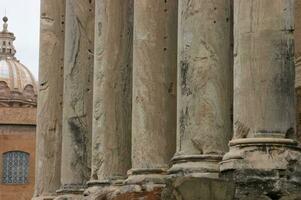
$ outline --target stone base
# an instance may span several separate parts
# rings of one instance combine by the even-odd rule
[[[301,197],[301,150],[298,145],[294,140],[281,138],[251,138],[249,139],[244,139],[232,140],[230,143],[230,151],[225,155],[221,164],[221,176],[226,179],[234,181],[236,186],[236,199],[245,200],[250,199],[269,199],[267,200],[290,199],[296,197]]]
[[[223,180],[219,179],[206,178],[192,177],[173,177],[168,179],[166,188],[162,191],[162,200],[202,200],[234,200],[235,188],[234,184],[228,181]]]
[[[30,200],[53,200],[57,197],[55,196],[42,196],[38,197],[34,197]]]
[[[234,185],[230,182],[218,179],[206,178],[184,177],[173,177],[166,180],[165,186],[153,184],[136,185],[110,186],[102,186],[104,187],[94,186],[89,188],[90,192],[89,194],[85,193],[85,195],[82,200],[149,200],[197,200],[201,199],[208,200],[233,200],[235,191]]]
[[[169,174],[172,174],[177,176],[194,177],[218,178],[219,174],[219,163],[222,159],[222,155],[192,155],[188,156],[175,156],[172,160],[172,167],[168,171]]]
[[[61,195],[57,196],[54,200],[83,200],[83,196],[81,195],[66,194],[65,195]]]
[[[144,184],[148,185],[150,184],[151,185],[155,184],[156,185],[165,185],[165,181],[167,174],[167,173],[166,169],[157,168],[155,169],[133,169],[129,170],[128,175],[129,175],[127,179],[126,179],[124,183],[127,185],[144,185]]]
[[[84,193],[84,200],[136,200],[140,199],[147,200],[161,200],[161,190],[165,187],[166,169],[133,169],[128,172],[129,176],[126,180],[122,181],[121,179],[115,180],[96,181],[92,181],[88,182],[88,189]]]
[[[66,184],[62,186],[62,188],[56,191],[57,193],[57,197],[53,200],[82,200],[85,186],[76,184]]]
[[[160,184],[157,188],[157,185],[143,185],[145,186],[137,185],[124,185],[122,186],[108,186],[102,187],[92,186],[94,187],[88,189],[90,193],[86,192],[85,193],[83,199],[84,200],[137,200],[141,199],[146,200],[161,200],[161,196],[162,188]]]

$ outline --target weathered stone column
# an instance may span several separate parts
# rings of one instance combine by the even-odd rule
[[[61,182],[62,185],[57,194],[81,194],[86,183],[90,178],[91,158],[92,118],[92,98],[93,76],[93,60],[94,38],[94,0],[66,0],[66,24],[65,47],[64,78],[63,128],[62,147]]]
[[[62,127],[62,106],[63,84],[64,47],[64,34],[65,1],[59,0],[41,0],[41,21],[40,44],[40,57],[39,80],[38,108],[37,121],[37,130],[36,138],[37,142],[36,149],[36,164],[35,187],[34,199],[51,199],[56,195],[56,191],[60,186],[61,163]]]
[[[298,121],[297,122],[297,136],[299,143],[301,140],[301,1],[299,0],[295,0],[295,30],[294,34],[295,40],[295,68],[296,76],[295,74],[296,79],[295,80],[296,102],[297,107],[296,109],[297,113],[296,113]]]
[[[108,184],[125,179],[127,172],[131,167],[131,126],[132,82],[132,68],[133,16],[133,0],[102,0],[95,2],[95,43],[94,82],[93,99],[94,103],[93,112],[93,130],[92,153],[92,175],[89,184],[91,186],[101,184]]]
[[[231,115],[232,91],[231,42],[231,0],[184,0],[179,2],[179,10],[178,61],[178,80],[177,147],[177,152],[173,159],[173,165],[169,173],[181,175],[201,177],[205,176],[212,177],[217,177],[219,170],[218,162],[220,162],[224,153],[228,150],[227,144],[231,137]]]
[[[300,171],[301,157],[300,149],[295,140],[296,136],[294,82],[295,69],[294,64],[294,12],[295,0],[276,0],[272,3],[268,1],[252,0],[248,1],[242,0],[234,0],[234,136],[230,144],[230,152],[224,156],[221,168],[223,175],[231,177],[237,183],[237,198],[251,197],[255,199],[272,198],[276,196],[281,197],[287,194],[298,192],[301,181]]]
[[[146,183],[149,181],[156,183],[162,183],[163,174],[165,174],[170,160],[175,151],[176,125],[176,57],[177,47],[176,43],[177,39],[177,1],[169,1],[155,0],[153,1],[145,0],[134,1],[134,30],[133,53],[133,94],[132,117],[132,168],[129,172],[130,177],[125,182],[129,184],[138,183]]]

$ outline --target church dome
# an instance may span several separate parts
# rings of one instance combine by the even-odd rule
[[[0,107],[20,107],[36,107],[37,87],[36,82],[33,76],[29,70],[21,63],[19,62],[15,56],[16,51],[13,42],[15,38],[14,34],[8,31],[7,28],[8,27],[7,22],[8,21],[7,17],[2,18],[4,22],[3,29],[0,33]]]

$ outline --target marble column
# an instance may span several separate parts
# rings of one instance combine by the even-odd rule
[[[301,140],[301,0],[296,0],[295,3],[295,30],[294,34],[295,40],[295,70],[296,74],[295,75],[296,79],[295,80],[296,102],[297,107],[296,109],[297,113],[296,113],[298,121],[297,122],[297,136],[299,143]]]
[[[222,174],[231,177],[237,182],[237,198],[242,198],[253,195],[262,195],[272,193],[282,193],[293,192],[295,187],[293,185],[301,182],[300,171],[300,162],[301,154],[296,139],[295,103],[294,82],[295,75],[294,60],[294,8],[296,0],[275,0],[272,4],[268,1],[252,0],[248,1],[242,0],[234,0],[234,135],[230,145],[230,152],[225,155],[221,167]],[[256,196],[256,199],[262,199],[262,196]]]
[[[154,183],[161,183],[169,162],[175,152],[176,124],[176,78],[177,26],[177,1],[150,0],[138,0],[134,2],[134,28],[133,51],[133,89],[132,112],[132,168],[129,172],[129,177],[126,182],[128,184],[153,182]]]
[[[178,95],[177,99],[178,103],[177,116],[177,152],[173,158],[173,165],[169,172],[173,174],[188,176],[203,177],[217,177],[219,170],[218,164],[221,160],[223,155],[228,149],[227,144],[231,137],[232,72],[231,59],[231,0],[185,0],[179,1],[178,64]]]
[[[62,127],[62,107],[63,85],[64,48],[64,33],[65,1],[59,0],[41,0],[41,13],[40,52],[39,85],[37,122],[36,147],[36,166],[34,199],[51,199],[56,195],[56,191],[60,186],[61,163]]]
[[[94,0],[66,0],[66,23],[65,46],[64,79],[63,112],[63,125],[61,177],[61,189],[57,191],[59,195],[70,194],[81,194],[86,183],[90,178],[91,158],[92,120],[93,62],[94,40]]]
[[[93,116],[93,130],[92,153],[92,175],[89,184],[91,186],[99,184],[107,184],[125,179],[127,172],[131,167],[131,132],[132,76],[132,62],[133,22],[133,0],[102,0],[95,2],[95,50],[94,65]]]

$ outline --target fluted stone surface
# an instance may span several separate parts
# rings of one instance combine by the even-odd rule
[[[117,179],[126,177],[127,170],[131,169],[131,127],[132,81],[132,68],[133,12],[133,0],[101,0],[103,1],[96,1],[95,15],[95,51],[94,74],[94,86],[93,97],[94,101],[93,116],[93,127],[92,170],[92,181],[98,180],[100,181]]]
[[[37,132],[36,137],[37,141],[36,154],[36,168],[35,193],[33,197],[43,199],[56,194],[56,190],[60,187],[61,162],[62,130],[62,113],[63,79],[64,53],[64,31],[65,27],[64,23],[65,11],[65,1],[59,0],[41,0],[41,22],[40,45],[40,57],[39,80],[38,110],[37,123]]]
[[[94,38],[94,1],[70,0],[66,0],[66,22],[64,76],[63,130],[63,134],[61,176],[61,193],[78,192],[90,178],[91,159],[92,117],[92,98],[93,76],[93,60]]]
[[[151,170],[151,173],[160,173],[166,169],[171,158],[175,151],[176,103],[176,57],[177,47],[176,43],[177,23],[177,1],[158,1],[140,0],[134,2],[134,30],[133,53],[133,100],[132,123],[132,173],[144,173]]]
[[[179,11],[178,62],[178,80],[177,143],[177,152],[173,160],[175,164],[170,172],[194,173],[194,171],[203,172],[218,172],[218,163],[221,159],[222,154],[228,150],[227,144],[231,136],[231,118],[232,86],[231,49],[231,0],[204,0],[196,1],[185,0],[179,2]],[[191,163],[192,160],[199,161]]]

